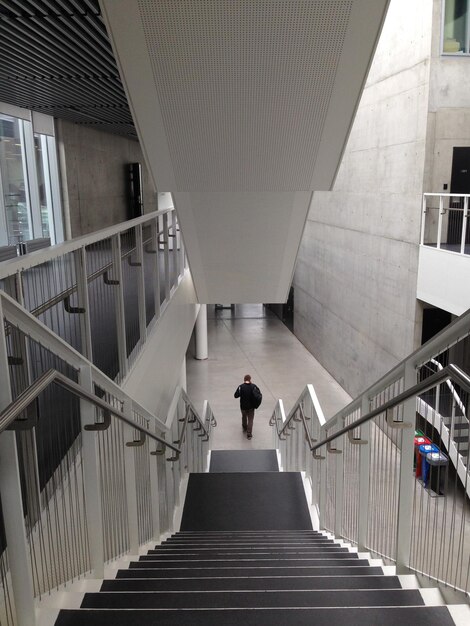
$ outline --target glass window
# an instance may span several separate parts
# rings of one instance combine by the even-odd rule
[[[37,176],[38,188],[38,193],[41,221],[42,237],[51,237],[53,219],[52,218],[52,199],[49,174],[47,146],[46,137],[43,135],[34,134],[34,139],[35,155]]]
[[[469,54],[469,27],[468,0],[445,0],[444,19],[443,48],[443,53],[448,54]]]
[[[23,137],[23,121],[0,114],[0,162],[1,184],[4,208],[4,217],[6,229],[2,237],[4,245],[12,245],[33,238],[29,196],[27,185],[27,175],[26,160]]]
[[[63,235],[58,166],[55,149],[55,141],[53,136],[33,132],[33,127],[30,121],[0,114],[0,245],[15,245],[28,240],[40,238],[50,238],[52,244],[63,241]]]

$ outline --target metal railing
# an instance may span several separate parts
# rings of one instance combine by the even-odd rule
[[[468,423],[470,376],[455,364],[442,365],[454,361],[463,362],[470,346],[470,310],[416,351],[333,417],[325,421],[320,408],[304,419],[302,406],[308,393],[306,388],[286,418],[279,402],[271,420],[284,467],[305,472],[311,483],[313,504],[317,513],[320,527],[396,565],[399,573],[414,571],[466,593],[470,593],[470,539],[465,531],[470,515],[468,469],[462,465],[462,458],[469,445],[468,427],[459,444],[451,435],[457,428],[456,418],[464,416]],[[414,434],[418,429],[442,452],[426,465],[415,447]],[[431,406],[439,396],[441,415]],[[436,370],[434,362],[441,364]],[[447,401],[448,411],[443,410]]]
[[[175,211],[171,209],[155,212],[91,234],[14,259],[0,263],[0,287],[64,340],[95,364],[109,377],[119,382],[124,379],[146,339],[147,332],[160,316],[185,271],[186,263],[184,248]]]
[[[204,471],[207,458],[209,435],[216,421],[207,402],[201,418],[182,390],[178,389],[165,420],[159,419],[126,394],[119,385],[4,292],[0,292],[0,317],[3,331],[0,335],[0,487],[5,536],[0,533],[0,620],[2,624],[35,624],[35,599],[85,575],[102,578],[105,564],[125,554],[137,554],[140,546],[174,529],[174,511],[180,503],[180,488],[189,471]]]
[[[421,245],[428,246],[461,254],[470,254],[470,233],[469,194],[440,194],[428,193],[423,195],[423,210],[421,234]]]

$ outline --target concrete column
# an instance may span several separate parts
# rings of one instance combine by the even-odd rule
[[[196,353],[195,358],[199,360],[204,360],[208,358],[208,351],[207,328],[207,304],[201,304],[197,319],[196,320],[196,331],[195,335],[196,343]]]
[[[186,393],[187,389],[187,377],[186,362],[186,358],[184,355],[181,368],[180,379],[180,386]]]

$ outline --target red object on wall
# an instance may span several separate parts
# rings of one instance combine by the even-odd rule
[[[419,446],[426,444],[428,445],[432,443],[427,437],[423,436],[414,436],[415,456],[415,466],[416,470],[415,472],[416,478],[421,477],[422,469],[422,457],[419,453]]]

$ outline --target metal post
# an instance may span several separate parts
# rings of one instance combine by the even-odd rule
[[[421,228],[420,245],[424,245],[425,230],[426,222],[427,209],[426,200],[426,196],[427,195],[423,194],[422,207],[422,219]]]
[[[168,213],[163,214],[163,232],[164,258],[165,284],[164,286],[165,290],[165,300],[168,302],[170,295],[171,288],[170,281],[169,249],[169,240],[168,217]]]
[[[322,461],[320,460],[317,466],[320,472],[320,483],[319,506],[319,515],[320,529],[325,527],[326,508],[327,498],[326,496],[327,492],[327,457]],[[320,428],[319,441],[326,437],[326,432],[323,426]],[[326,451],[324,449],[320,451],[322,455],[327,455]]]
[[[439,250],[441,246],[442,226],[442,217],[444,212],[443,205],[443,198],[444,197],[440,196],[439,201],[439,208],[438,223],[437,244],[436,246]]]
[[[397,548],[396,561],[397,573],[405,573],[409,571],[411,540],[413,500],[413,492],[414,488],[413,471],[414,440],[413,433],[408,427],[402,430],[400,457],[399,492],[397,531]],[[403,411],[403,420],[414,425],[416,421],[416,398],[412,397],[404,402]],[[410,363],[405,363],[404,380],[404,390],[408,389],[416,383],[416,371]]]
[[[128,370],[127,353],[127,347],[125,321],[124,296],[123,291],[123,278],[121,260],[121,244],[120,233],[112,237],[113,279],[118,282],[114,287],[115,299],[116,321],[118,350],[120,370],[120,376],[122,380],[126,375]]]
[[[73,253],[74,257],[75,273],[77,284],[78,307],[84,309],[84,312],[80,314],[80,328],[81,352],[89,361],[93,362],[92,353],[91,328],[90,315],[90,308],[88,292],[86,254],[85,245]]]
[[[360,435],[361,439],[366,440],[367,444],[359,445],[359,499],[358,530],[358,547],[359,551],[365,551],[367,542],[370,492],[369,482],[370,470],[371,431],[371,426],[369,421],[360,427]],[[370,401],[366,394],[361,397],[361,416],[366,415],[370,409]]]
[[[88,401],[80,399],[80,411],[82,431],[82,449],[84,480],[84,489],[86,504],[86,517],[90,551],[90,564],[93,578],[104,578],[104,559],[103,522],[101,488],[99,465],[98,432],[94,431],[88,431],[83,427],[95,424],[95,408]],[[87,391],[93,394],[93,387],[91,366],[85,365],[80,368],[79,379],[80,385]]]
[[[151,223],[151,248],[149,253],[155,254],[155,260],[152,264],[152,280],[154,292],[155,312],[155,319],[158,320],[160,316],[160,295],[159,254],[158,218],[154,218]]]
[[[334,530],[336,537],[343,537],[343,530],[342,525],[343,519],[344,497],[344,453],[337,453],[335,456],[335,482],[336,486],[335,493],[335,507]],[[337,439],[336,442],[337,450],[343,440],[344,434],[341,439]],[[345,444],[347,445],[344,439],[343,449]]]
[[[135,447],[126,445],[124,452],[125,475],[126,483],[127,515],[128,513],[130,552],[132,554],[138,554],[139,548],[138,523],[138,514],[137,491],[135,459]],[[131,426],[126,424],[124,427],[124,438],[126,442],[133,442],[135,430]],[[124,413],[128,418],[132,417],[132,405],[129,399],[124,402]]]
[[[137,263],[140,264],[136,266],[138,276],[137,279],[137,290],[139,317],[139,333],[141,344],[145,343],[147,331],[145,299],[145,287],[144,264],[142,224],[138,224],[135,229],[136,245],[136,251]]]
[[[15,431],[3,431],[0,435],[0,491],[12,587],[18,626],[35,626],[35,605],[33,584],[22,500],[19,463],[17,452]],[[4,321],[2,304],[0,298],[0,321],[1,325],[0,340],[0,411],[12,401],[4,326]]]
[[[152,504],[152,518],[153,536],[154,540],[158,541],[161,533],[160,520],[160,498],[159,494],[158,465],[158,456],[150,455],[150,484]]]
[[[466,235],[467,230],[468,212],[468,200],[469,200],[468,196],[464,196],[464,204],[463,217],[462,228],[461,245],[460,252],[461,254],[465,254]]]

